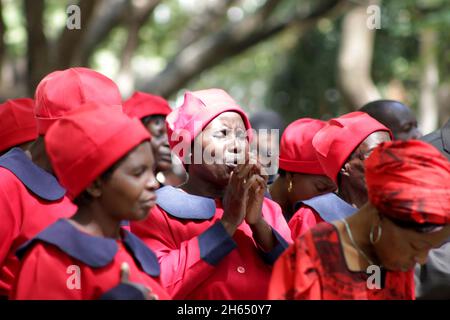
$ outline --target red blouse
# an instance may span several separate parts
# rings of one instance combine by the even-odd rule
[[[348,269],[341,245],[338,233],[334,225],[326,223],[320,223],[302,236],[296,239],[294,244],[287,249],[275,264],[269,289],[269,299],[304,300],[362,300],[415,299],[413,271],[403,272],[381,270],[381,288],[369,289],[368,283],[372,285],[372,281],[368,281],[371,275],[364,272],[353,272]]]

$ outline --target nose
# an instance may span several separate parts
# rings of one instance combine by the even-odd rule
[[[161,145],[165,147],[168,147],[169,148],[168,136],[167,133],[164,133],[161,138]]]

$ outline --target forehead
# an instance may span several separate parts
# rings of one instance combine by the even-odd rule
[[[123,166],[126,166],[138,164],[145,162],[152,162],[153,160],[153,154],[151,148],[150,142],[148,141],[144,141],[136,147],[129,152],[124,159]]]
[[[241,115],[235,112],[224,112],[211,121],[205,128],[204,130],[206,130],[225,126],[231,128],[241,128],[245,129],[245,125]]]

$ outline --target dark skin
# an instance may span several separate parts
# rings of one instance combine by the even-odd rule
[[[156,200],[155,190],[159,187],[154,174],[155,163],[149,142],[144,142],[130,152],[106,181],[99,178],[90,185],[86,190],[93,199],[88,204],[80,205],[76,213],[70,220],[77,226],[92,235],[96,236],[120,239],[120,224],[122,220],[142,220],[147,216],[149,211],[155,204]]]
[[[390,129],[393,134],[394,140],[401,140],[418,139],[423,135],[418,128],[417,120],[414,114],[409,107],[397,101],[391,100],[378,100],[368,103],[359,110],[367,113]]]
[[[167,131],[165,123],[165,116],[161,115],[154,115],[144,119],[144,124],[146,128],[152,136],[151,144],[156,163],[156,172],[163,172],[171,169],[172,165],[171,153],[168,141]]]
[[[45,149],[45,145],[44,136],[39,136],[29,147],[27,151],[24,152],[28,155],[33,162],[35,164],[44,170],[51,174],[53,174],[53,170],[49,159]]]
[[[181,188],[188,193],[205,197],[222,199],[224,212],[220,221],[231,237],[244,221],[250,226],[255,240],[262,250],[271,251],[277,243],[270,227],[262,216],[262,207],[267,178],[261,174],[262,170],[261,166],[256,159],[249,154],[249,145],[245,135],[246,128],[240,115],[233,112],[224,112],[208,124],[201,133],[194,141],[194,148],[206,149],[223,151],[220,153],[212,151],[210,155],[220,157],[215,163],[207,164],[205,160],[200,164],[195,164],[193,160],[189,167],[189,179]]]
[[[306,174],[291,172],[287,172],[283,175],[280,175],[269,188],[272,199],[280,205],[288,221],[290,220],[294,213],[294,205],[300,201],[309,199],[316,196],[335,191],[337,187],[336,186],[331,179],[323,175]],[[292,188],[289,193],[289,186],[292,181]]]
[[[79,206],[77,212],[69,221],[77,228],[93,236],[121,239],[120,226],[121,220],[141,220],[148,216],[150,209],[156,205],[156,190],[159,186],[154,174],[155,164],[150,142],[143,142],[126,155],[107,180],[98,177],[86,190],[92,198],[90,202]],[[121,267],[120,276],[121,282],[133,286],[142,292],[147,299],[154,298],[146,287],[129,281],[129,267],[125,262]]]
[[[388,270],[399,271],[407,271],[413,269],[416,263],[425,264],[429,251],[442,245],[450,235],[450,225],[444,226],[441,230],[429,233],[423,233],[410,229],[400,227],[395,224],[389,219],[380,214],[372,204],[368,202],[357,212],[346,219],[348,223],[353,237],[357,245],[369,258],[373,263],[383,266]],[[352,243],[345,228],[343,222],[339,221],[334,223],[337,227],[348,269],[352,271],[365,271],[370,264],[358,251]],[[369,236],[371,227],[381,225],[382,232],[379,241],[374,244],[370,243]],[[379,237],[376,233],[374,237]]]
[[[364,164],[364,160],[368,158],[372,151],[381,143],[386,141],[390,141],[390,137],[387,131],[377,131],[368,136],[358,147],[344,164],[339,174],[340,175],[340,179],[338,194],[343,200],[357,208],[359,208],[368,201],[368,197],[364,173],[365,173]]]

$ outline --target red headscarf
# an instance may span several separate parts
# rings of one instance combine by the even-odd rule
[[[185,163],[186,159],[185,151],[189,150],[191,143],[209,123],[221,114],[225,112],[237,112],[241,117],[247,130],[251,129],[250,123],[246,114],[228,93],[220,89],[207,89],[193,92],[186,92],[184,96],[184,103],[178,108],[173,110],[166,118],[166,123],[169,140],[169,144],[172,151]],[[250,130],[247,136],[250,142],[252,137]]]
[[[321,175],[325,175],[324,171],[321,166],[314,149],[312,145],[312,140],[317,132],[325,126],[326,122],[319,120],[307,118],[302,118],[291,123],[285,130],[281,138],[279,162],[279,167],[284,170],[292,172]]]
[[[124,113],[131,117],[135,117],[141,119],[148,116],[155,115],[161,115],[166,116],[172,111],[167,101],[163,98],[159,96],[154,95],[143,92],[136,91],[132,96],[123,103],[123,109]]]
[[[59,181],[67,190],[68,197],[73,200],[97,178],[110,167],[142,142],[151,138],[148,132],[137,118],[131,119],[118,109],[95,103],[89,102],[79,107],[54,123],[50,128],[45,136],[46,150]]]
[[[326,126],[317,132],[312,141],[312,144],[317,154],[317,157],[326,175],[336,183],[339,171],[356,148],[371,134],[378,131],[384,131],[388,132],[392,140],[392,134],[389,129],[367,114],[362,112],[352,112],[333,119],[329,120]]]
[[[370,202],[383,214],[398,220],[420,224],[428,223],[441,225],[450,224],[450,162],[442,156],[440,152],[432,146],[419,140],[412,140],[408,141],[398,141],[382,143],[375,149],[365,163],[366,180]]]
[[[36,121],[33,111],[34,107],[34,101],[29,98],[21,98],[19,99],[10,99],[0,105],[0,152],[5,151],[17,145],[36,139],[38,135]]]

